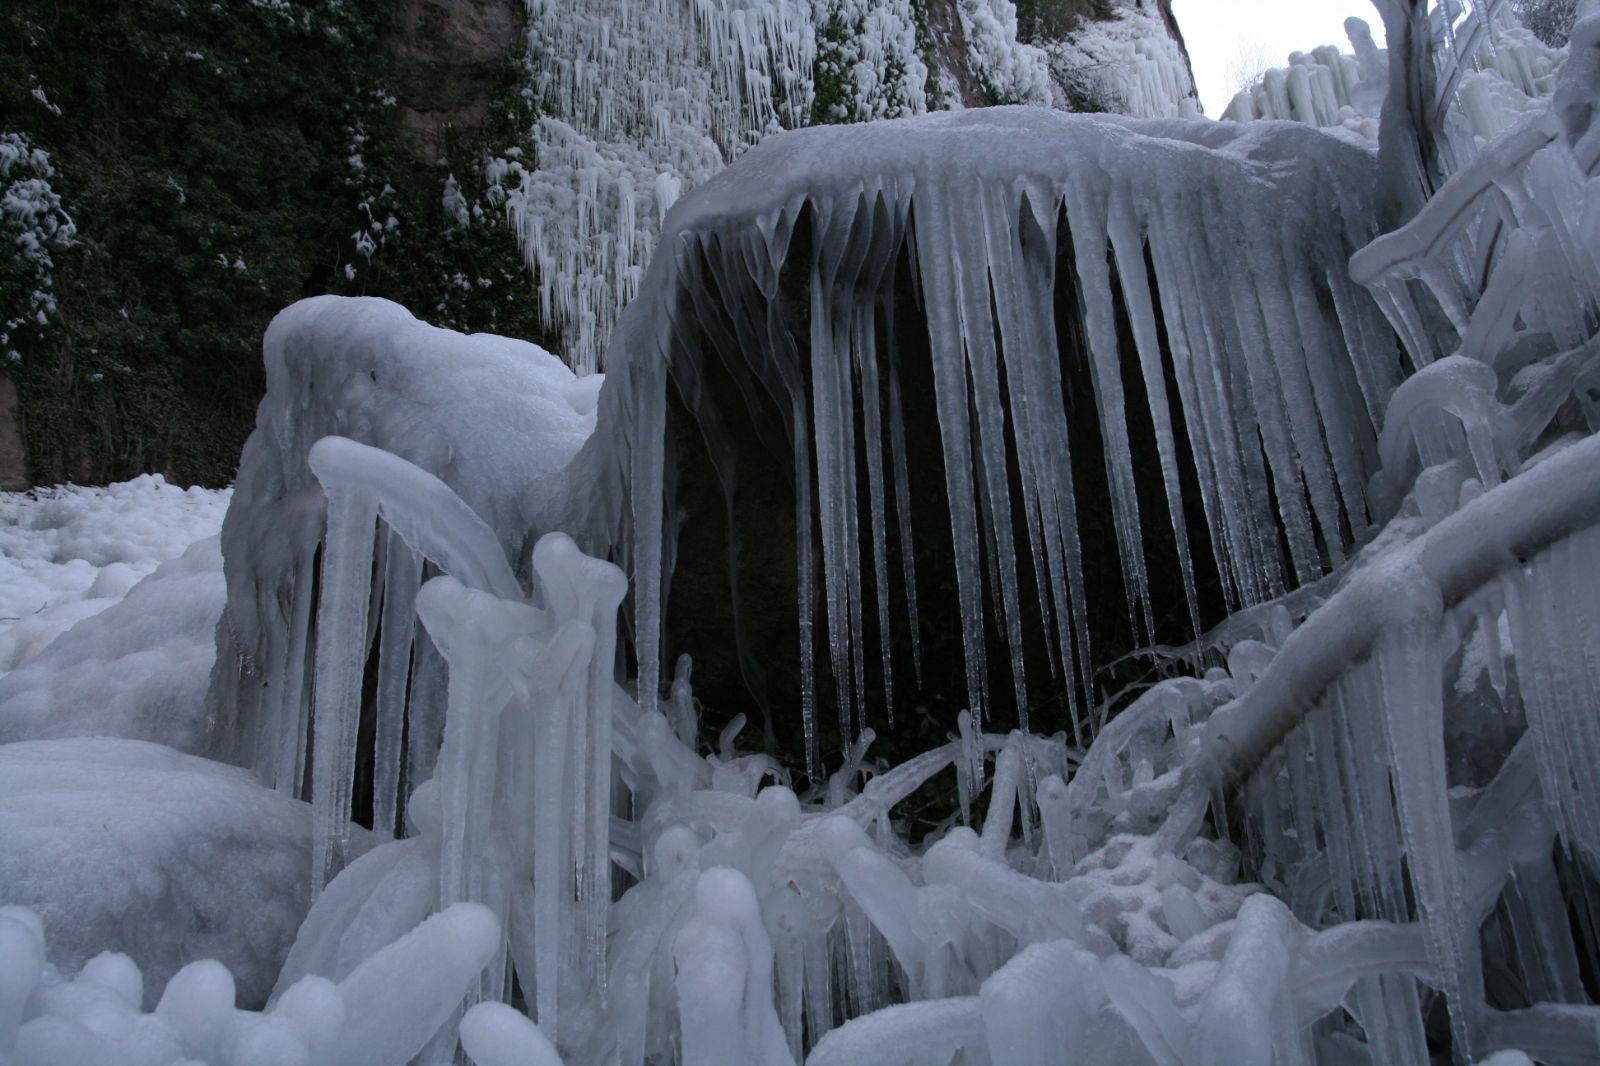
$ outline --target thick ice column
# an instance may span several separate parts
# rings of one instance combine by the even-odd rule
[[[328,516],[317,617],[316,670],[313,711],[312,800],[315,811],[312,890],[318,893],[343,862],[347,845],[363,675],[366,659],[367,620],[372,572],[377,503],[375,496],[358,487],[328,489]]]
[[[581,720],[576,726],[573,768],[582,776],[572,819],[578,882],[578,898],[585,912],[581,932],[586,963],[597,980],[604,982],[604,942],[607,909],[611,901],[610,854],[609,849],[612,785],[612,693],[615,670],[617,613],[628,586],[621,571],[610,563],[584,555],[567,535],[552,533],[542,538],[534,549],[532,563],[548,608],[558,625],[573,622],[590,627],[594,641],[581,691]],[[544,793],[546,803],[557,793]]]
[[[728,867],[717,867],[701,873],[696,892],[696,913],[676,939],[674,954],[678,969],[677,991],[684,1066],[718,1066],[735,1062],[761,1066],[793,1066],[794,1061],[772,1002],[773,948],[762,921],[756,894],[747,877]]]
[[[1202,1001],[1193,1039],[1201,1066],[1272,1066],[1276,1049],[1293,1043],[1297,1028],[1293,999],[1289,992],[1290,952],[1301,931],[1284,903],[1262,892],[1244,901],[1235,920],[1233,936],[1215,977]]]
[[[416,621],[415,602],[421,579],[422,557],[391,530],[388,537],[379,642],[379,672],[376,699],[375,767],[373,789],[373,822],[378,832],[393,833],[396,827],[409,678]]]
[[[1016,1066],[1046,1066],[1088,1058],[1090,1020],[1107,999],[1099,980],[1097,958],[1069,939],[1026,946],[983,983],[979,996],[983,1012],[984,1029],[991,1061]]]
[[[1438,645],[1441,602],[1439,587],[1418,571],[1399,571],[1392,575],[1388,592],[1404,605],[1387,624],[1375,647],[1375,668],[1381,690],[1381,710],[1410,877],[1428,943],[1429,959],[1450,1006],[1453,1038],[1465,1057],[1471,1058],[1471,1018],[1482,996],[1475,930],[1462,928],[1465,910],[1459,882],[1444,749],[1443,683]]]

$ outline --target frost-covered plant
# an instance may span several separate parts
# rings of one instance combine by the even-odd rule
[[[22,359],[22,351],[43,337],[57,311],[54,274],[56,254],[73,245],[77,231],[50,181],[55,175],[48,152],[34,145],[25,134],[0,131],[0,237],[5,249],[0,255],[0,359],[16,363]]]
[[[1513,7],[1522,23],[1542,41],[1551,47],[1558,48],[1566,45],[1577,14],[1578,0],[1513,0]]]

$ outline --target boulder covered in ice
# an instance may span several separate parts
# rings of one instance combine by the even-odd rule
[[[399,305],[381,299],[328,297],[300,301],[276,315],[263,338],[267,389],[242,454],[234,502],[221,533],[229,602],[217,635],[218,661],[211,692],[212,708],[234,742],[211,753],[229,761],[256,766],[263,778],[287,788],[296,779],[294,753],[285,756],[281,775],[263,769],[256,748],[262,701],[300,703],[309,693],[303,674],[312,607],[315,560],[326,522],[322,490],[307,461],[312,445],[325,436],[340,436],[400,457],[446,484],[492,530],[509,559],[525,559],[539,531],[548,529],[547,509],[560,494],[558,476],[593,428],[600,375],[578,378],[557,358],[530,343],[486,334],[465,335],[423,324]]]
[[[34,909],[46,924],[51,962],[70,974],[104,950],[128,954],[146,975],[146,1004],[185,963],[204,958],[220,959],[235,976],[241,1005],[258,1006],[265,1001],[310,901],[310,807],[258,785],[246,772],[146,742],[101,737],[12,743],[0,746],[0,898]]]
[[[641,705],[650,710],[671,656],[688,651],[700,666],[707,705],[735,709],[771,702],[779,730],[801,703],[811,757],[868,724],[879,729],[894,703],[965,701],[977,718],[1048,701],[1066,705],[1075,730],[1090,671],[1118,649],[1188,641],[1229,602],[1259,603],[1342,562],[1347,529],[1367,528],[1366,483],[1376,470],[1376,420],[1403,367],[1376,305],[1348,279],[1348,257],[1377,234],[1372,153],[1302,126],[1124,118],[1010,106],[771,136],[671,209],[663,245],[613,338],[597,431],[578,458],[594,531],[633,563]],[[918,661],[919,640],[948,642]]]
[[[213,536],[201,540],[136,584],[123,599],[82,620],[17,669],[0,676],[0,743],[74,736],[111,736],[156,742],[182,751],[197,752],[207,744],[205,695],[215,653],[214,632],[226,598],[218,538]]]

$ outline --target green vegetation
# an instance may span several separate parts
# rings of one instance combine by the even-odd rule
[[[538,337],[535,302],[511,233],[483,197],[485,146],[522,120],[512,79],[484,130],[450,137],[438,169],[416,165],[403,150],[396,107],[385,83],[382,42],[389,5],[379,0],[73,0],[9,0],[0,9],[0,133],[18,135],[48,154],[50,186],[77,229],[71,245],[52,247],[53,312],[9,332],[4,371],[19,384],[32,476],[38,481],[100,481],[158,469],[181,483],[227,483],[262,389],[260,335],[274,313],[297,298],[323,292],[389,296],[441,324]],[[13,239],[0,246],[0,313],[11,323],[37,299],[39,267]],[[466,202],[466,225],[446,211],[441,190],[452,173]]]

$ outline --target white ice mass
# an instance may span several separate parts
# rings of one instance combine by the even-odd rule
[[[198,516],[172,544],[138,535],[158,509],[216,504],[158,483],[0,500],[10,599],[71,628],[11,642],[0,685],[0,1062],[12,1066],[403,1066],[1005,1064],[1335,1066],[1600,1062],[1600,1],[1583,0],[1566,54],[1534,51],[1500,5],[1384,0],[1384,24],[1410,46],[1302,62],[1239,107],[1300,123],[1065,115],[1039,108],[988,109],[773,135],[686,183],[653,185],[652,259],[609,214],[571,214],[584,240],[605,230],[604,283],[633,298],[606,342],[606,375],[579,376],[533,344],[433,329],[383,300],[309,299],[284,310],[265,333],[268,386],[218,541]],[[742,491],[735,412],[792,466],[801,691],[771,694],[806,723],[805,770],[740,747],[742,720],[703,736],[687,662],[663,664],[665,605],[681,563],[673,425],[705,446],[727,499]],[[1185,612],[1198,629],[1197,568],[1214,566],[1229,615],[1186,647],[1150,649],[1166,675],[1107,716],[1088,624],[1082,519],[1067,446],[1079,418],[1098,427],[1127,616],[1152,641],[1152,527],[1165,521]],[[955,551],[935,578],[954,586],[967,688],[942,744],[891,767],[872,753],[896,627],[916,625],[910,501],[942,497]],[[728,60],[705,78],[783,72],[800,44],[787,6],[704,4],[681,32]],[[912,468],[902,386],[913,358],[927,360],[939,474]],[[618,63],[666,28],[586,22],[593,9],[551,3],[571,18],[567,45],[616,34]],[[1040,669],[1066,681],[1071,705],[996,728]],[[1482,125],[1469,85],[1521,69],[1523,99]],[[606,111],[603,76],[578,49],[559,91]],[[950,817],[914,832],[905,804],[932,781]],[[1052,662],[1026,659],[1023,607],[1038,602]],[[1066,352],[1091,368],[1089,403],[1062,396]],[[1357,105],[1377,142],[1320,130]],[[842,751],[822,750],[817,711],[838,705]],[[581,291],[587,244],[550,269]],[[596,147],[552,126],[553,159]],[[662,132],[697,98],[662,93]],[[631,163],[606,172],[631,197]]]

